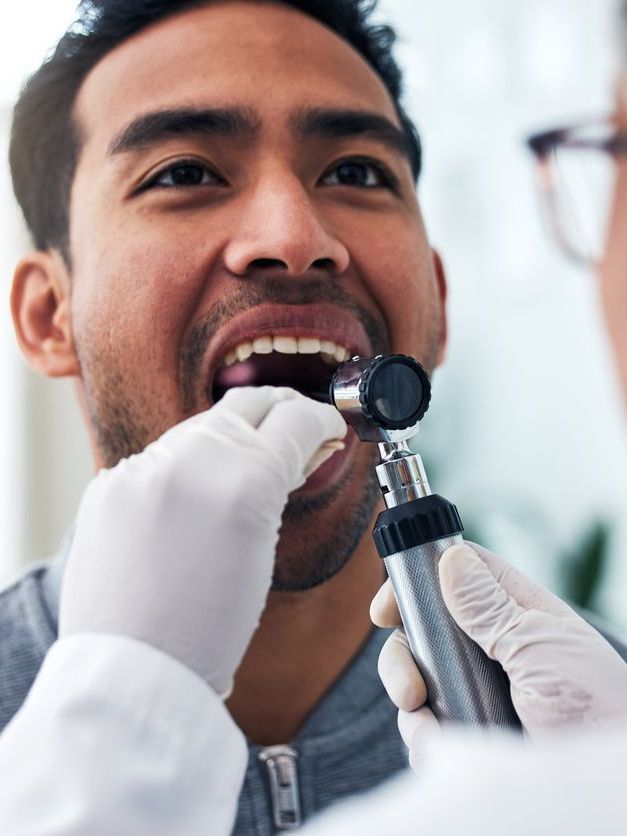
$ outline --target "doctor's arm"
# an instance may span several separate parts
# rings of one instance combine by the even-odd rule
[[[232,688],[233,678],[261,616],[270,586],[282,514],[289,495],[332,452],[347,429],[336,410],[286,389],[265,387],[230,391],[216,407],[169,430],[144,451],[99,474],[89,485],[80,507],[74,539],[65,572],[60,603],[60,640],[52,647],[26,701],[0,738],[0,832],[17,836],[128,834],[166,836],[231,833],[247,761],[246,742],[222,703]]]

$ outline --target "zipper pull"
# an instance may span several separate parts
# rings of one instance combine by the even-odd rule
[[[299,785],[296,761],[298,754],[294,749],[284,744],[268,747],[260,752],[258,757],[266,766],[268,773],[272,801],[274,825],[278,828],[284,830],[292,830],[301,826],[302,822]]]

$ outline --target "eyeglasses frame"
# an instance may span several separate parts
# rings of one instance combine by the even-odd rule
[[[627,155],[627,134],[617,130],[609,139],[594,139],[573,135],[582,130],[595,125],[612,124],[612,120],[606,116],[601,118],[585,120],[566,126],[546,130],[529,135],[526,139],[526,144],[533,154],[537,162],[540,187],[549,210],[548,217],[552,231],[559,245],[566,255],[578,263],[588,266],[595,263],[593,259],[585,256],[573,247],[563,231],[556,199],[555,172],[550,153],[561,147],[607,153],[614,157]]]

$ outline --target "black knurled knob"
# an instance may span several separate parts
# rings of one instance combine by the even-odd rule
[[[463,531],[463,526],[457,507],[440,495],[433,494],[387,509],[379,514],[373,533],[374,541],[381,558],[431,542],[453,536]]]
[[[395,355],[377,356],[363,372],[361,376],[358,389],[360,402],[363,414],[371,422],[386,429],[394,429],[401,430],[413,426],[423,417],[429,406],[431,395],[431,389],[428,375],[425,369],[412,357],[400,354]],[[372,385],[377,373],[387,367],[398,367],[399,365],[406,366],[411,369],[420,381],[420,399],[416,404],[416,408],[403,419],[394,419],[385,415],[376,407],[375,400],[372,394]]]

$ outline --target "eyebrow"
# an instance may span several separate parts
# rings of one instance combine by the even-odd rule
[[[290,120],[293,130],[303,138],[314,136],[330,139],[363,136],[374,140],[407,157],[411,164],[413,156],[410,142],[404,131],[387,118],[375,112],[357,110],[313,108],[315,109],[300,109]]]
[[[176,136],[205,135],[227,138],[242,144],[251,143],[259,133],[261,124],[259,116],[248,108],[211,108],[207,109],[187,108],[179,108],[148,113],[138,117],[122,129],[109,145],[108,156],[136,150],[144,150],[148,147]]]
[[[262,124],[260,116],[251,108],[240,107],[226,108],[197,108],[189,107],[150,112],[139,116],[123,128],[110,143],[107,156],[114,156],[121,153],[142,150],[176,136],[204,135],[226,138],[243,145],[251,144],[260,133]],[[404,156],[413,164],[413,153],[411,144],[404,130],[398,127],[389,119],[375,112],[346,109],[314,108],[299,108],[290,118],[290,128],[301,139],[316,137],[327,139],[337,139],[363,136],[378,142]]]

